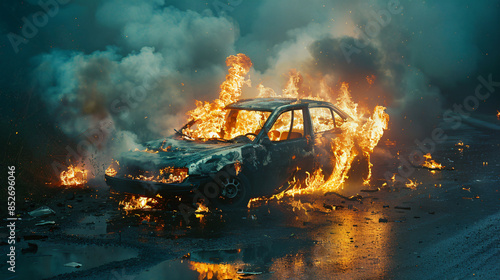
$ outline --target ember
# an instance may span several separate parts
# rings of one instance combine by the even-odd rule
[[[149,181],[163,183],[167,184],[172,183],[179,183],[185,180],[188,176],[188,168],[175,168],[167,167],[159,170],[159,174],[155,174],[151,172],[146,171],[141,174],[135,176],[130,174],[125,175],[125,177],[131,179],[136,180]]]
[[[202,218],[205,214],[209,212],[209,208],[203,204],[201,203],[197,203],[198,207],[195,211],[195,214],[196,218]]]
[[[408,179],[409,182],[405,184],[406,188],[408,188],[414,190],[418,187],[421,183],[420,183],[415,180],[414,181],[410,179]]]
[[[123,210],[129,211],[134,210],[147,209],[151,209],[154,205],[158,203],[158,200],[154,198],[149,197],[137,196],[139,197],[133,196],[129,198],[119,202],[119,205],[123,205]],[[162,198],[159,194],[155,197],[160,199]]]
[[[412,180],[408,178],[405,178],[403,182],[401,179],[401,177],[396,178],[397,174],[398,173],[394,173],[389,182],[391,188],[397,188],[403,186],[406,188],[414,190],[420,185],[423,183],[417,181],[416,179]],[[387,187],[388,186],[387,182],[382,185],[383,187]]]
[[[87,181],[87,170],[83,169],[80,168],[76,166],[70,165],[67,171],[62,171],[60,175],[61,183],[61,185],[70,186],[75,186],[85,184]]]
[[[111,176],[115,176],[117,173],[117,171],[111,166],[110,166],[106,169],[105,173],[106,175]]]
[[[373,85],[374,81],[375,83],[376,76],[374,75],[370,75],[372,76],[366,76],[366,81],[367,79],[368,84]]]
[[[429,153],[425,155],[424,154],[425,161],[422,165],[422,167],[429,168],[427,169],[434,170],[440,170],[444,168],[446,166],[443,166],[439,163],[438,163],[432,159],[432,157],[430,153]]]

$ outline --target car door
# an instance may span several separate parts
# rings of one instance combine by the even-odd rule
[[[323,174],[327,177],[331,174],[335,161],[331,147],[332,147],[332,140],[336,138],[341,132],[340,126],[341,126],[344,120],[334,111],[330,108],[325,106],[323,107],[319,106],[315,107],[309,108],[309,113],[311,118],[314,143],[314,162],[315,168],[320,168],[323,170]]]
[[[267,135],[270,141],[266,146],[268,154],[267,157],[269,167],[265,169],[266,176],[271,183],[275,188],[270,188],[274,192],[277,188],[282,187],[300,171],[308,171],[313,169],[313,153],[311,137],[307,137],[309,134],[309,123],[307,120],[308,115],[304,113],[304,109],[291,109],[283,112],[278,116],[272,127],[268,130]],[[303,119],[306,115],[306,121]]]

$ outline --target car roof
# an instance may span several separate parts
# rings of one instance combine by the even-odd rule
[[[321,106],[325,106],[329,105],[332,106],[332,104],[328,102],[305,99],[285,98],[254,98],[252,99],[244,99],[226,106],[226,108],[231,109],[253,110],[264,111],[273,111],[278,108],[285,105],[298,104],[304,104],[308,107]]]

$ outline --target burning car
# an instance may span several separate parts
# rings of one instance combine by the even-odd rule
[[[121,154],[120,158],[106,170],[105,180],[112,189],[122,192],[153,197],[159,194],[163,197],[175,195],[192,194],[198,190],[218,205],[245,206],[251,197],[270,195],[281,191],[289,186],[288,182],[295,177],[311,174],[320,167],[324,175],[333,172],[331,141],[341,133],[340,127],[353,119],[334,105],[328,102],[309,99],[283,98],[256,98],[237,101],[220,109],[225,117],[214,132],[209,135],[196,133],[206,125],[202,119],[193,119],[169,137],[146,143],[144,150],[131,151]]]

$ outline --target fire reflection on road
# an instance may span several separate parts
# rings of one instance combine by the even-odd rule
[[[256,245],[246,245],[239,249],[202,251],[192,252],[179,261],[167,261],[152,268],[144,277],[151,277],[155,270],[163,271],[167,265],[169,271],[179,270],[179,275],[185,275],[185,270],[190,270],[199,279],[237,279],[244,275],[249,279],[283,279],[296,278],[300,279],[313,276],[319,279],[332,277],[355,278],[383,277],[387,275],[391,253],[388,248],[392,248],[394,244],[389,244],[392,239],[391,223],[382,222],[378,220],[384,216],[372,207],[365,207],[358,201],[348,201],[334,210],[316,207],[331,202],[324,199],[320,202],[305,203],[310,207],[291,211],[295,204],[275,204],[246,212],[237,213],[235,218],[228,214],[218,214],[220,223],[215,226],[211,225],[214,221],[212,212],[203,223],[191,224],[189,232],[196,231],[197,226],[205,231],[217,229],[221,231],[228,230],[225,220],[233,224],[240,220],[239,225],[243,231],[249,230],[259,222],[266,223],[264,216],[267,212],[270,216],[283,214],[289,217],[281,222],[293,232],[285,237],[274,238],[265,234]],[[257,220],[242,218],[245,213],[249,217],[258,217]],[[183,227],[179,225],[178,230]]]
[[[361,211],[344,210],[336,212],[336,220],[329,225],[321,226],[309,232],[308,237],[314,240],[316,244],[302,251],[279,258],[274,259],[268,271],[274,271],[274,277],[285,279],[292,277],[311,275],[323,276],[336,274],[344,278],[367,278],[375,275],[384,276],[387,270],[389,253],[386,249],[391,236],[389,223],[379,223],[379,214]],[[325,219],[320,216],[314,219]]]

